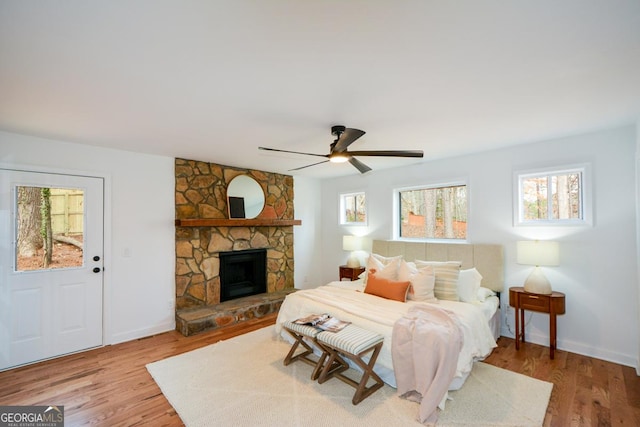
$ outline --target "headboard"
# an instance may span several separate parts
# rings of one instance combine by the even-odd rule
[[[482,286],[501,293],[504,288],[504,259],[503,246],[496,244],[475,244],[410,242],[396,241],[374,240],[372,246],[372,252],[386,257],[402,255],[406,261],[422,260],[433,261],[462,261],[462,269],[476,268],[483,277]]]

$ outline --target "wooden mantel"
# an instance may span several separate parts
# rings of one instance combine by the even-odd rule
[[[241,227],[264,226],[276,227],[283,226],[292,226],[301,225],[301,220],[262,219],[258,218],[253,219],[175,219],[175,226],[186,227]]]

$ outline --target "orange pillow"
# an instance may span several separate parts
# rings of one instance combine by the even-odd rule
[[[393,281],[388,279],[376,277],[374,268],[369,272],[366,286],[364,292],[370,294],[397,301],[405,302],[410,284],[410,281]]]

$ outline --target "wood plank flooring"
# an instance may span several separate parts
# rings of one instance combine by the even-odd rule
[[[142,339],[72,355],[0,373],[0,405],[64,405],[66,426],[102,425],[109,426],[183,426],[181,421],[145,368],[148,363],[185,352],[256,329],[273,324],[276,314],[239,325],[188,337],[173,331]],[[640,379],[633,368],[557,350],[555,360],[549,360],[547,347],[526,343],[516,352],[514,340],[502,337],[486,362],[502,368],[555,383],[544,426],[640,426]]]

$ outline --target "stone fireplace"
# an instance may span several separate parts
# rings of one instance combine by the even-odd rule
[[[294,220],[293,205],[293,176],[236,168],[215,164],[182,159],[175,159],[176,257],[176,328],[185,335],[238,322],[276,311],[285,294],[294,290],[293,227],[301,222]],[[265,253],[266,282],[263,291],[252,295],[228,299],[221,289],[221,263],[226,253],[258,249]],[[227,184],[238,175],[249,175],[259,183],[265,194],[265,207],[256,219],[229,219],[226,192]],[[200,322],[197,326],[188,325],[194,318]]]

